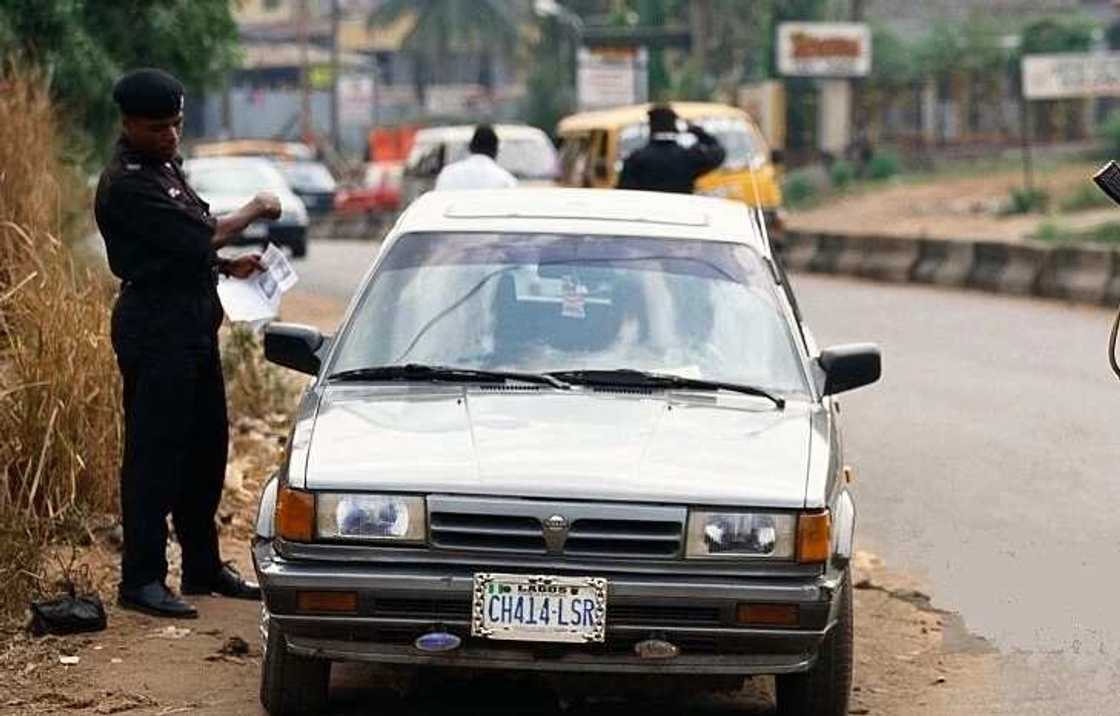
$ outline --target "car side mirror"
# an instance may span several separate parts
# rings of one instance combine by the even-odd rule
[[[881,377],[881,354],[878,346],[871,344],[849,344],[828,348],[821,352],[818,361],[824,375],[824,386],[822,391],[824,395],[833,395],[874,383]]]
[[[322,358],[329,341],[319,330],[309,326],[281,323],[271,323],[264,330],[264,351],[266,359],[273,363],[310,375],[316,375],[321,367]]]

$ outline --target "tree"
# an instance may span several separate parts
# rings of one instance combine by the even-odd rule
[[[24,0],[5,0],[0,6],[0,56],[40,65],[49,73],[51,93],[75,128],[82,130],[102,148],[116,125],[116,111],[111,99],[111,86],[121,71],[142,66],[158,66],[178,76],[193,93],[219,83],[238,61],[238,36],[228,0]]]
[[[483,56],[483,75],[480,84],[487,85],[492,81],[492,64],[495,53],[511,57],[520,44],[522,11],[520,4],[497,0],[387,0],[370,17],[370,25],[383,25],[398,22],[405,18],[413,17],[413,26],[404,39],[403,48],[414,58],[416,69],[416,86],[422,105],[425,99],[427,87],[433,78],[433,68],[449,60],[454,52],[477,52]]]

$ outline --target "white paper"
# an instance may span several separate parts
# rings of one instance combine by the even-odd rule
[[[232,322],[258,322],[274,319],[278,316],[282,294],[296,284],[298,276],[282,251],[270,244],[261,257],[261,262],[267,269],[244,279],[220,276],[217,290],[223,309]]]

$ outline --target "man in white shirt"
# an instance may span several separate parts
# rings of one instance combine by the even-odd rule
[[[495,161],[498,151],[498,138],[493,128],[489,125],[479,125],[475,130],[469,145],[470,156],[464,159],[445,166],[438,175],[434,187],[436,191],[514,188],[517,184],[517,179]]]

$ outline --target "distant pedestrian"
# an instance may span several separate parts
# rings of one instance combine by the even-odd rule
[[[518,183],[516,178],[495,161],[498,153],[499,141],[496,133],[491,125],[479,125],[475,130],[469,145],[470,156],[464,159],[445,166],[438,175],[434,187],[436,191],[451,190],[501,189],[516,187]]]
[[[122,134],[97,186],[94,215],[106,246],[109,267],[122,283],[112,316],[112,342],[123,381],[124,439],[120,494],[124,538],[119,595],[120,606],[158,616],[196,617],[196,610],[166,587],[167,518],[170,513],[182,552],[182,591],[186,594],[216,594],[258,600],[261,591],[221,561],[215,517],[222,493],[228,446],[226,399],[217,334],[223,315],[216,289],[218,272],[245,279],[263,268],[257,255],[224,260],[215,252],[256,220],[280,217],[278,197],[263,191],[238,210],[216,218],[186,181],[178,152],[185,94],[180,81],[158,69],[133,70],[118,81],[112,94],[122,113]]]
[[[698,125],[688,124],[687,131],[697,139],[692,146],[686,148],[678,142],[679,135],[677,127],[678,118],[674,110],[668,105],[654,105],[648,111],[650,138],[646,146],[633,152],[625,161],[617,184],[618,188],[679,193],[693,193],[696,179],[721,166],[727,153],[717,139]]]

